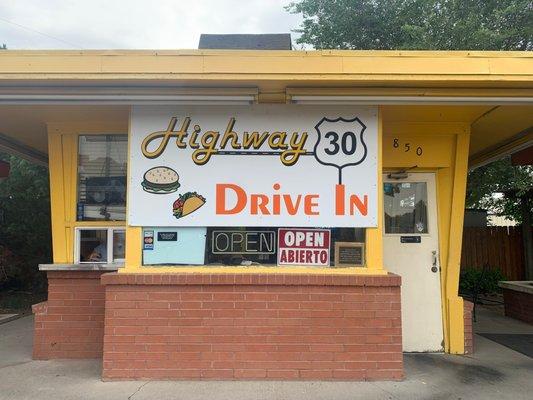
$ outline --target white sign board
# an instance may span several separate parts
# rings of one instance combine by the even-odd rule
[[[130,169],[128,188],[128,224],[135,226],[229,226],[373,227],[377,225],[377,107],[296,105],[200,106],[134,106],[131,114]]]

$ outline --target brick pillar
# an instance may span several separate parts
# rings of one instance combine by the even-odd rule
[[[509,317],[524,321],[530,324],[533,324],[533,293],[525,291],[514,290],[507,288],[503,288],[504,305],[505,315]]]
[[[106,289],[106,306],[103,367],[103,379],[181,379],[366,380],[400,380],[403,376],[400,293],[400,276],[262,274],[111,274],[102,275],[102,282]]]
[[[32,307],[35,319],[33,354],[33,359],[54,359],[73,358],[77,359],[102,357],[104,321],[104,300],[105,296],[104,287],[100,285],[100,277],[103,272],[93,271],[48,271],[48,300]]]
[[[473,303],[465,300],[463,301],[464,305],[464,354],[472,354],[474,351],[474,344],[473,321]]]

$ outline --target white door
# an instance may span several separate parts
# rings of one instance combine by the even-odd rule
[[[401,295],[403,350],[407,352],[434,352],[443,350],[443,335],[440,278],[440,268],[438,264],[438,227],[436,199],[435,176],[430,173],[409,173],[408,178],[399,180],[389,179],[385,174],[384,183],[384,265],[387,270],[402,277]]]

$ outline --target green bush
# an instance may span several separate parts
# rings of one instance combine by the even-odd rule
[[[472,294],[477,284],[478,294],[493,294],[499,292],[498,282],[506,279],[503,273],[498,268],[492,268],[488,269],[483,272],[482,269],[477,269],[469,268],[461,271],[459,286],[460,293],[467,294]]]

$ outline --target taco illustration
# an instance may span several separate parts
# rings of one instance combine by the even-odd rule
[[[173,215],[177,218],[181,218],[194,212],[205,204],[206,200],[203,196],[200,195],[195,192],[187,192],[187,193],[180,195],[178,199],[173,203]]]
[[[171,168],[164,166],[158,166],[150,169],[145,172],[143,181],[141,184],[144,190],[147,192],[155,194],[166,194],[174,192],[180,187],[179,180],[179,176],[177,172]]]

